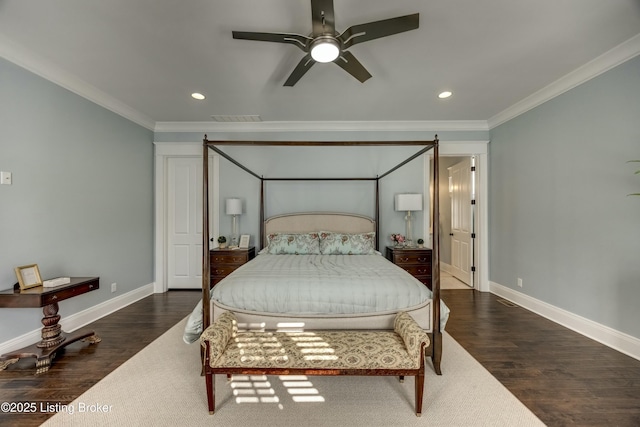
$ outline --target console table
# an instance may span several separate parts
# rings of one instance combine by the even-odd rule
[[[37,343],[19,350],[5,354],[0,357],[0,370],[4,369],[11,364],[22,358],[32,357],[36,358],[36,374],[47,372],[56,354],[57,350],[81,339],[93,344],[102,341],[93,331],[80,331],[69,334],[61,331],[60,319],[58,302],[92,291],[99,289],[99,277],[72,277],[70,283],[54,287],[37,287],[21,290],[17,283],[12,290],[0,291],[0,308],[37,308],[42,307],[44,316],[42,320],[43,327],[41,334],[42,339]]]

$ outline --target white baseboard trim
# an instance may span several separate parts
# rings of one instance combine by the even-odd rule
[[[63,317],[60,321],[63,331],[68,332],[72,332],[133,303],[154,293],[154,284],[151,283],[119,296],[108,300],[97,305],[71,315]],[[4,354],[13,351],[29,346],[41,340],[41,329],[37,329],[0,344],[0,354]]]
[[[517,291],[494,282],[490,282],[490,292],[515,303],[526,309],[607,346],[640,361],[640,339],[634,337],[611,328],[536,299]]]

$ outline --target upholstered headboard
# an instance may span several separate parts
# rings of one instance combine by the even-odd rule
[[[376,225],[373,219],[362,215],[343,213],[321,212],[309,212],[307,213],[299,213],[285,214],[271,217],[265,220],[265,235],[278,232],[285,232],[292,233],[318,231],[328,231],[348,233],[363,233],[376,231]]]

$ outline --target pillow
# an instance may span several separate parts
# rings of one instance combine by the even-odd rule
[[[320,253],[334,255],[369,255],[375,253],[375,232],[352,234],[328,232],[320,232]]]
[[[266,253],[271,254],[320,254],[320,247],[318,233],[304,233],[298,234],[276,233],[267,235],[267,244]]]

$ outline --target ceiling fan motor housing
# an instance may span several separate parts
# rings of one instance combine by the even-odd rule
[[[326,35],[322,35],[315,38],[310,45],[310,50],[312,58],[316,61],[322,63],[326,63],[334,61],[339,56],[340,50],[340,44],[334,36]]]

